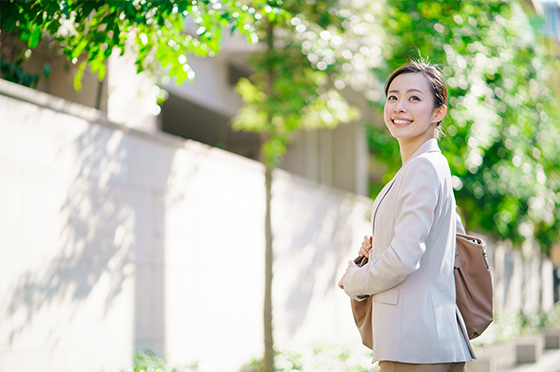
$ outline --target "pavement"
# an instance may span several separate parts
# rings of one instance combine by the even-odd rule
[[[488,371],[493,372],[560,372],[560,349],[543,349],[541,354],[536,363],[525,363],[521,364],[516,362],[516,345],[525,340],[522,338],[521,338],[504,343],[475,347],[475,352],[477,355],[478,360],[472,362],[467,364],[467,371],[470,372]]]
[[[560,350],[555,350],[553,351],[545,351],[542,356],[538,363],[525,365],[521,365],[513,369],[508,370],[514,372],[560,372]]]

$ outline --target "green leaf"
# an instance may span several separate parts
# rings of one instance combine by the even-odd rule
[[[37,46],[41,39],[41,28],[38,26],[36,26],[33,30],[29,39],[29,40],[28,44],[30,49],[34,49]]]
[[[74,89],[79,92],[82,88],[82,79],[86,69],[87,65],[87,61],[82,61],[84,62],[79,63],[77,69],[76,67],[76,72],[73,81]]]

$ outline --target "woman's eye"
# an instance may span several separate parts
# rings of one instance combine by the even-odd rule
[[[390,96],[388,96],[387,99],[389,101],[398,99],[395,97],[397,96],[392,95]]]
[[[410,100],[419,101],[420,101],[420,98],[416,96],[412,96],[411,95]]]

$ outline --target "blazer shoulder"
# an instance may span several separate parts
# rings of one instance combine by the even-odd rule
[[[420,172],[435,175],[438,173],[438,170],[441,166],[442,157],[444,161],[445,159],[441,153],[437,152],[432,152],[428,153],[424,153],[410,160],[410,161],[407,165],[405,173],[408,174],[412,174]]]
[[[450,169],[449,164],[446,157],[442,153],[438,151],[431,152],[427,152],[422,154],[411,160],[411,165],[414,165],[410,168],[420,168],[426,170],[430,169],[430,168],[434,170],[436,174],[440,175],[443,171],[445,175],[446,173],[450,173]]]
[[[446,160],[445,156],[443,155],[441,151],[429,151],[418,155],[416,158],[412,159],[412,161],[420,159],[426,159],[430,161],[433,161]]]
[[[421,190],[439,190],[440,186],[446,182],[445,180],[450,177],[450,171],[445,157],[438,152],[432,153],[424,153],[410,160],[400,178],[401,190],[405,190],[409,189],[415,193],[417,193]]]

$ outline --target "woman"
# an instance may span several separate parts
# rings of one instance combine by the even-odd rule
[[[352,298],[359,300],[366,295],[373,296],[373,361],[380,361],[381,372],[397,371],[465,371],[465,363],[474,357],[461,316],[456,305],[453,270],[457,221],[455,211],[456,207],[448,163],[439,149],[437,140],[441,132],[441,123],[447,113],[447,88],[441,72],[434,66],[424,62],[411,62],[392,73],[385,85],[386,101],[384,111],[384,121],[392,136],[398,140],[403,165],[392,180],[384,187],[375,200],[372,211],[373,237],[365,236],[359,255],[369,257],[369,263],[360,268],[352,260],[338,285]]]

